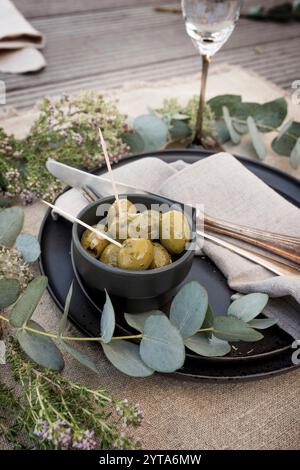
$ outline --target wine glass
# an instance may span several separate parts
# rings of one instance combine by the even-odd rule
[[[223,45],[228,39],[232,33],[239,18],[241,1],[237,0],[182,0],[182,11],[185,23],[186,30],[192,41],[202,57],[202,68],[201,87],[196,126],[193,143],[201,145],[203,125],[203,116],[205,104],[205,93],[209,64],[213,56]]]

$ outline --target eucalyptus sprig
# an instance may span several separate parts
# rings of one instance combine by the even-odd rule
[[[69,343],[81,341],[91,341],[100,344],[108,360],[118,369],[125,374],[136,377],[146,377],[156,372],[174,372],[183,366],[185,359],[185,347],[203,356],[222,356],[230,352],[231,347],[228,341],[240,341],[253,342],[261,340],[263,336],[258,330],[268,328],[277,322],[272,319],[255,319],[263,311],[268,301],[267,294],[253,293],[232,302],[226,315],[216,317],[208,303],[208,296],[205,288],[195,281],[191,281],[181,288],[171,305],[169,318],[162,311],[152,311],[141,314],[125,314],[125,318],[129,325],[138,330],[140,334],[124,336],[114,336],[115,316],[113,305],[107,293],[99,325],[99,337],[77,337],[64,335],[72,293],[72,285],[69,292],[64,313],[61,320],[58,333],[46,332],[37,322],[30,320],[47,284],[47,278],[40,276],[32,281],[10,311],[8,317],[0,315],[0,319],[6,321],[16,332],[16,337],[20,346],[29,358],[41,366],[58,371],[64,369],[64,360],[60,350],[53,340],[65,351],[86,367],[98,374],[97,366],[90,357],[73,347]],[[139,345],[128,340],[140,340]]]

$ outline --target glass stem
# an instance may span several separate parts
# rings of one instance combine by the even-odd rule
[[[202,65],[201,86],[199,104],[196,123],[195,133],[193,141],[194,144],[201,145],[203,136],[203,123],[205,104],[206,87],[209,65],[211,61],[211,56],[206,55],[202,55]]]

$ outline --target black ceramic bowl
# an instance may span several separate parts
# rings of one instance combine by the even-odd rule
[[[172,263],[161,268],[142,271],[128,270],[110,266],[103,263],[89,255],[82,247],[80,241],[82,234],[85,229],[80,225],[74,222],[72,234],[72,258],[74,266],[86,286],[92,290],[101,291],[107,290],[109,294],[131,300],[138,300],[138,307],[139,311],[157,308],[170,300],[175,288],[184,280],[191,268],[194,255],[194,250],[190,249],[173,259]],[[97,207],[102,204],[111,204],[115,201],[113,196],[109,196],[98,201],[91,203],[80,212],[78,218],[90,225],[98,223],[100,218],[96,214]],[[168,211],[169,207],[175,208],[169,200],[158,196],[129,194],[122,197],[126,197],[135,204],[144,204],[149,210],[152,204],[163,204],[162,212]],[[189,221],[194,234],[195,224],[195,215],[192,213]],[[194,246],[195,238],[191,242],[191,248]],[[178,203],[176,207],[181,208],[184,207]]]

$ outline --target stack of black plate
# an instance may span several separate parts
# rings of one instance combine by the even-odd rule
[[[41,227],[40,234],[40,240],[42,252],[40,263],[41,270],[49,279],[49,293],[62,311],[70,284],[74,278],[73,296],[70,308],[70,318],[78,328],[88,336],[99,336],[101,309],[105,298],[101,294],[97,296],[88,290],[73,268],[70,252],[71,240],[71,223],[61,218],[54,222],[48,210]],[[264,331],[264,339],[256,343],[236,343],[229,356],[217,358],[206,358],[187,352],[185,365],[177,374],[201,379],[220,380],[233,380],[250,379],[270,376],[291,370],[295,368],[291,361],[292,351],[291,346],[293,339],[276,325]],[[208,291],[210,303],[215,313],[220,315],[226,312],[233,292],[228,288],[225,278],[215,265],[208,258],[195,257],[193,266],[185,282],[195,279],[205,286]],[[296,206],[300,208],[300,186],[298,181],[276,170],[259,163],[240,158],[239,160],[252,172]],[[208,158],[211,154],[207,152],[190,150],[174,150],[131,157],[130,161],[150,156],[154,156],[168,162],[172,162],[181,159],[188,163],[193,163],[199,159]],[[121,298],[113,298],[116,314],[117,332],[123,335],[131,334],[135,331],[128,326],[124,319],[124,303]],[[129,159],[124,159],[116,165],[126,164]],[[163,310],[169,307],[165,306]]]

